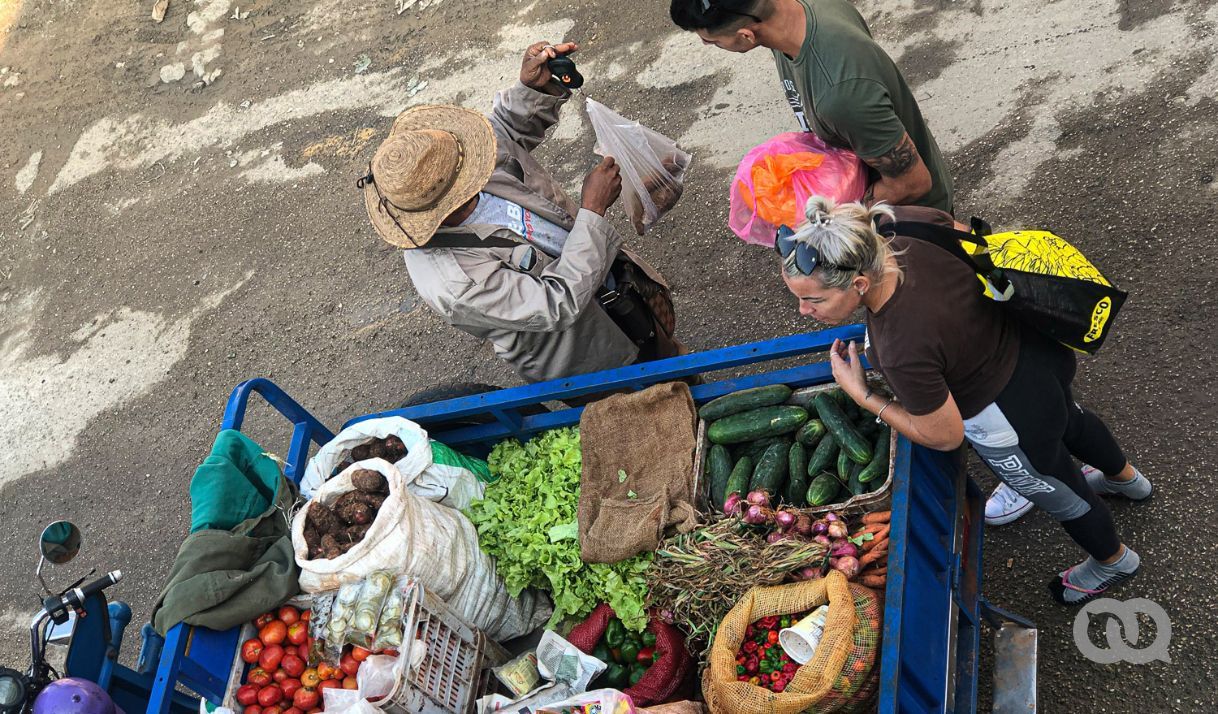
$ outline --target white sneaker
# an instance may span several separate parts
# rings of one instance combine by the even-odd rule
[[[987,500],[985,508],[985,521],[987,525],[994,526],[1003,525],[1017,520],[1033,508],[1033,504],[1006,484],[1001,482],[991,494]]]

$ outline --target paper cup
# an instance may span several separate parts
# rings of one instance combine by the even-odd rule
[[[809,615],[790,627],[779,631],[779,644],[787,655],[796,663],[802,665],[810,661],[822,636],[828,613],[828,605],[822,605],[816,609]]]

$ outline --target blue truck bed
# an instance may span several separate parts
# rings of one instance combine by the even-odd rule
[[[885,601],[879,712],[970,712],[976,710],[980,622],[994,613],[980,596],[983,497],[967,476],[961,455],[933,451],[899,439],[891,497],[892,517],[888,580]],[[483,454],[505,437],[525,438],[546,429],[577,424],[583,408],[575,407],[525,415],[520,410],[539,404],[620,389],[641,389],[653,384],[699,374],[705,381],[691,389],[698,404],[743,388],[780,383],[801,387],[832,381],[827,362],[800,359],[798,366],[718,379],[712,373],[788,358],[805,358],[826,351],[836,338],[861,340],[863,328],[856,325],[735,346],[570,378],[500,390],[354,418],[349,423],[388,415],[402,416],[426,426],[489,414],[491,423],[434,431],[431,438],[471,453]],[[236,630],[224,633],[180,625],[169,633],[161,650],[147,709],[148,714],[170,713],[174,688],[180,684],[216,703],[222,697],[236,656]],[[269,380],[254,379],[237,386],[228,402],[222,428],[241,429],[250,396],[257,393],[294,425],[284,470],[289,478],[299,482],[311,443],[325,444],[334,434]]]

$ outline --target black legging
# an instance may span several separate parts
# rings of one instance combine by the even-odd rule
[[[1122,471],[1128,461],[1103,420],[1074,401],[1071,388],[1077,365],[1073,351],[1027,328],[1022,335],[1017,367],[1007,385],[984,415],[988,416],[987,428],[1005,421],[1018,437],[1016,445],[969,436],[977,452],[998,477],[1061,522],[1068,534],[1095,559],[1106,560],[1117,554],[1121,545],[1109,509],[1087,484],[1072,456],[1113,477]],[[979,432],[990,437],[993,428]],[[966,423],[966,434],[975,420]]]

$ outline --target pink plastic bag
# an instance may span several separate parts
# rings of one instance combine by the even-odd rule
[[[827,196],[840,203],[860,201],[864,194],[867,180],[866,167],[853,152],[828,146],[812,132],[788,132],[776,136],[750,150],[739,165],[731,186],[729,226],[744,242],[773,247],[778,226],[785,224],[794,229],[805,221],[804,210],[808,198],[815,195]]]

